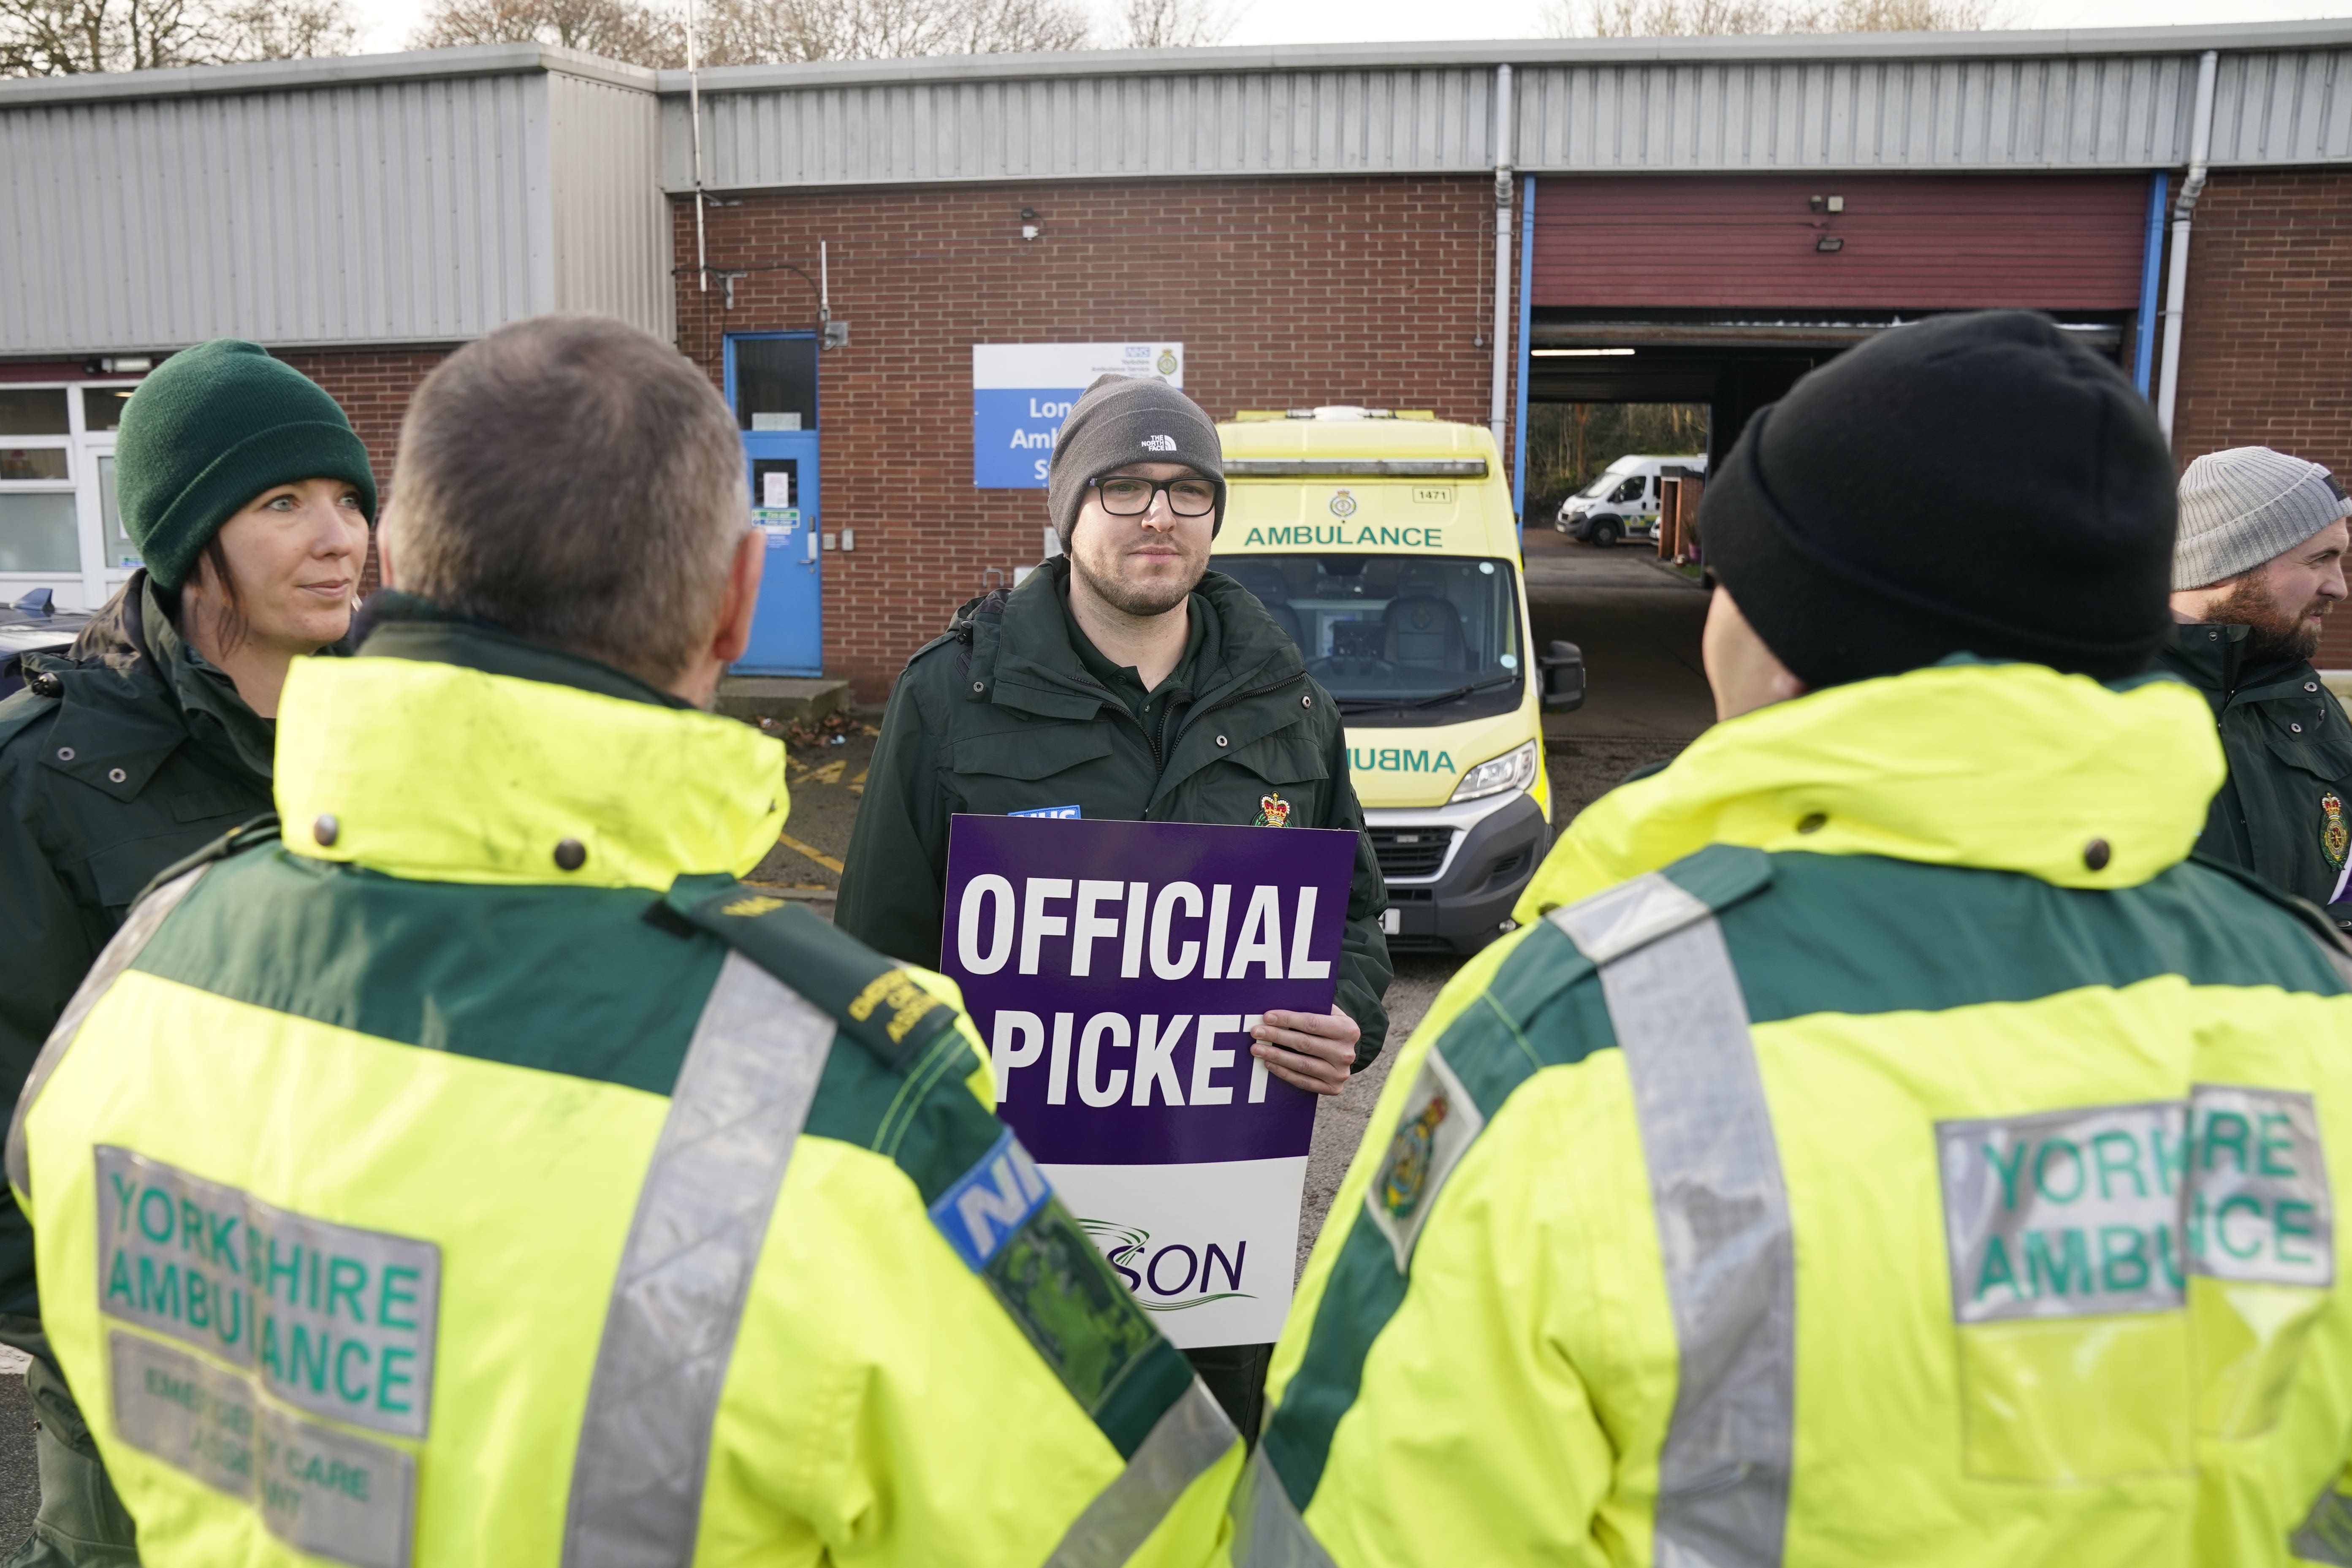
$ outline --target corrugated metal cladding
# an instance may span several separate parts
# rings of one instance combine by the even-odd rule
[[[0,110],[0,199],[12,217],[0,230],[0,353],[84,352],[173,346],[232,333],[279,344],[462,338],[532,310],[535,272],[551,251],[544,192],[534,189],[528,126],[544,116],[545,78],[508,76],[341,87],[310,91],[26,106]]]
[[[1491,64],[1133,74],[729,86],[728,72],[708,73],[704,93],[706,184],[717,189],[1017,179],[1486,171],[1495,164]],[[1534,173],[1733,172],[1826,169],[1957,172],[2155,169],[2186,163],[2197,62],[2194,51],[1895,59],[1726,59],[1515,65],[1515,163]],[[2212,160],[2222,167],[2352,161],[2352,50],[2305,48],[2222,54]],[[686,100],[664,79],[665,182],[674,192],[693,186]]]
[[[659,181],[660,122],[656,100],[650,93],[562,74],[548,76],[555,252],[554,299],[559,309],[610,313],[668,338],[673,333],[676,293],[670,274],[667,204]]]
[[[2210,156],[2215,164],[2288,164],[2352,160],[2352,50],[2307,49],[2222,54],[2216,73],[2215,113]]]
[[[2151,168],[2185,162],[2196,74],[2194,55],[2010,59],[1754,63],[1537,68],[1515,72],[1519,166],[1538,171],[1850,169]]]
[[[520,71],[136,97],[116,91],[77,100],[0,104],[0,354],[85,354],[175,347],[225,334],[285,346],[457,341],[556,308],[604,310],[667,336],[672,329],[668,216],[659,184],[659,117],[650,81],[633,89],[541,68]]]
[[[1126,75],[876,84],[704,93],[706,184],[718,188],[1149,175],[1447,172],[1491,166],[1492,69],[1433,68]],[[689,129],[683,98],[666,97],[667,182],[673,191],[693,186]]]
[[[1543,179],[1538,183],[1532,298],[1538,307],[1924,309],[2016,305],[2049,310],[2128,310],[2138,304],[2148,189],[2146,176],[1978,176],[1928,179],[1835,174],[1811,177],[1700,176],[1672,180]],[[1815,210],[1812,199],[1842,197],[1843,211]],[[1833,252],[1818,248],[1824,237],[1842,242]]]

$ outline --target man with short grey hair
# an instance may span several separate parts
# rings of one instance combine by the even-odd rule
[[[898,965],[795,906],[738,881],[774,844],[788,805],[781,745],[703,707],[747,638],[761,567],[734,419],[703,374],[667,343],[612,320],[558,316],[508,326],[454,353],[421,387],[406,417],[384,551],[392,590],[357,658],[296,661],[280,706],[274,784],[278,812],[165,873],[107,949],[32,1069],[6,1143],[8,1178],[33,1220],[49,1333],[151,1561],[536,1568],[583,1563],[848,1561],[902,1568],[1075,1562],[1188,1568],[1211,1559],[1242,1448],[1234,1429],[994,1115],[986,1055],[940,977]]]
[[[2228,760],[2229,774],[2213,805],[2197,850],[2325,907],[2345,929],[2352,929],[2352,901],[2347,899],[2347,858],[2352,857],[2352,722],[2311,664],[2327,614],[2347,595],[2344,563],[2352,505],[2342,484],[2322,466],[2264,447],[2252,446],[2207,454],[2191,462],[2180,479],[2171,604],[2177,625],[2159,666],[2204,692],[2216,715]]]

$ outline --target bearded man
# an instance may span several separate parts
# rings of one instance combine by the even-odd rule
[[[1274,1075],[1308,1091],[1333,1096],[1379,1052],[1387,1029],[1382,999],[1391,971],[1379,917],[1388,900],[1350,780],[1339,707],[1307,670],[1298,646],[1241,584],[1207,567],[1226,500],[1219,436],[1210,418],[1182,393],[1156,380],[1105,375],[1087,390],[1059,432],[1049,468],[1047,511],[1063,550],[1019,584],[965,604],[945,634],[914,654],[889,699],[842,877],[836,924],[885,953],[930,969],[939,967],[950,827],[954,814],[1015,815],[1348,829],[1359,839],[1332,1012],[1266,1011],[1250,1047]],[[1244,1436],[1255,1436],[1269,1345],[1198,1348],[1186,1353]]]
[[[2347,595],[2344,563],[2352,500],[2326,468],[2266,447],[2250,447],[2207,454],[2190,464],[2180,480],[2171,605],[2177,626],[2158,664],[2204,693],[2216,714],[2228,762],[2228,778],[2215,799],[2197,850],[2325,907],[2342,929],[2352,930],[2352,900],[2347,900],[2347,851],[2352,851],[2352,722],[2311,664],[2327,614]]]

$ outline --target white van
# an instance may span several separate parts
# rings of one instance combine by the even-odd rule
[[[1628,455],[1616,459],[1593,483],[1562,501],[1554,524],[1560,531],[1601,546],[1612,546],[1623,538],[1655,538],[1663,489],[1660,471],[1668,466],[1689,468],[1703,476],[1706,467],[1706,455],[1666,456]]]

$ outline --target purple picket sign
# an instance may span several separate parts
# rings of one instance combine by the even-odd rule
[[[957,983],[996,1065],[1000,1114],[1040,1163],[1094,1165],[1183,1164],[1304,1156],[1311,1142],[1315,1097],[1267,1074],[1251,1057],[1245,1022],[1272,1008],[1326,1013],[1332,1005],[1358,835],[1330,830],[959,815],[951,820],[941,965]]]

